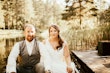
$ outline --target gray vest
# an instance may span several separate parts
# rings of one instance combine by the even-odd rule
[[[34,45],[33,48],[32,53],[33,54],[29,55],[26,47],[26,42],[24,40],[20,42],[19,46],[20,48],[19,47],[20,51],[20,55],[19,53],[20,59],[19,65],[25,67],[31,66],[35,66],[36,64],[40,62],[40,58],[39,45],[38,46],[39,42],[35,39]]]

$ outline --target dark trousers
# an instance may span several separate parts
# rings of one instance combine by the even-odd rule
[[[44,69],[44,65],[41,63],[36,64],[33,68],[32,66],[28,67],[22,67],[18,65],[17,68],[17,73],[45,73]]]

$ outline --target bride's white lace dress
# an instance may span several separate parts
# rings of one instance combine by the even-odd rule
[[[57,50],[54,50],[49,41],[47,40],[46,39],[45,46],[47,48],[44,48],[48,50],[47,51],[50,57],[50,64],[52,73],[67,73],[67,68],[66,70],[67,66],[63,55],[64,47],[64,45],[61,49]],[[73,70],[74,70],[75,70],[75,66],[73,62],[72,64]],[[73,72],[74,73],[76,72],[73,71]]]

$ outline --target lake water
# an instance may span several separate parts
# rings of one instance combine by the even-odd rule
[[[4,73],[5,69],[6,69],[7,59],[10,52],[14,44],[19,41],[25,39],[22,37],[17,37],[15,38],[6,38],[0,39],[0,73]]]

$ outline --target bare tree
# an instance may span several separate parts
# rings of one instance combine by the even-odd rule
[[[2,6],[3,6],[0,0],[0,28],[4,29],[5,28],[4,25],[5,27],[4,19],[4,15],[3,17],[4,13],[4,10],[2,10]]]

